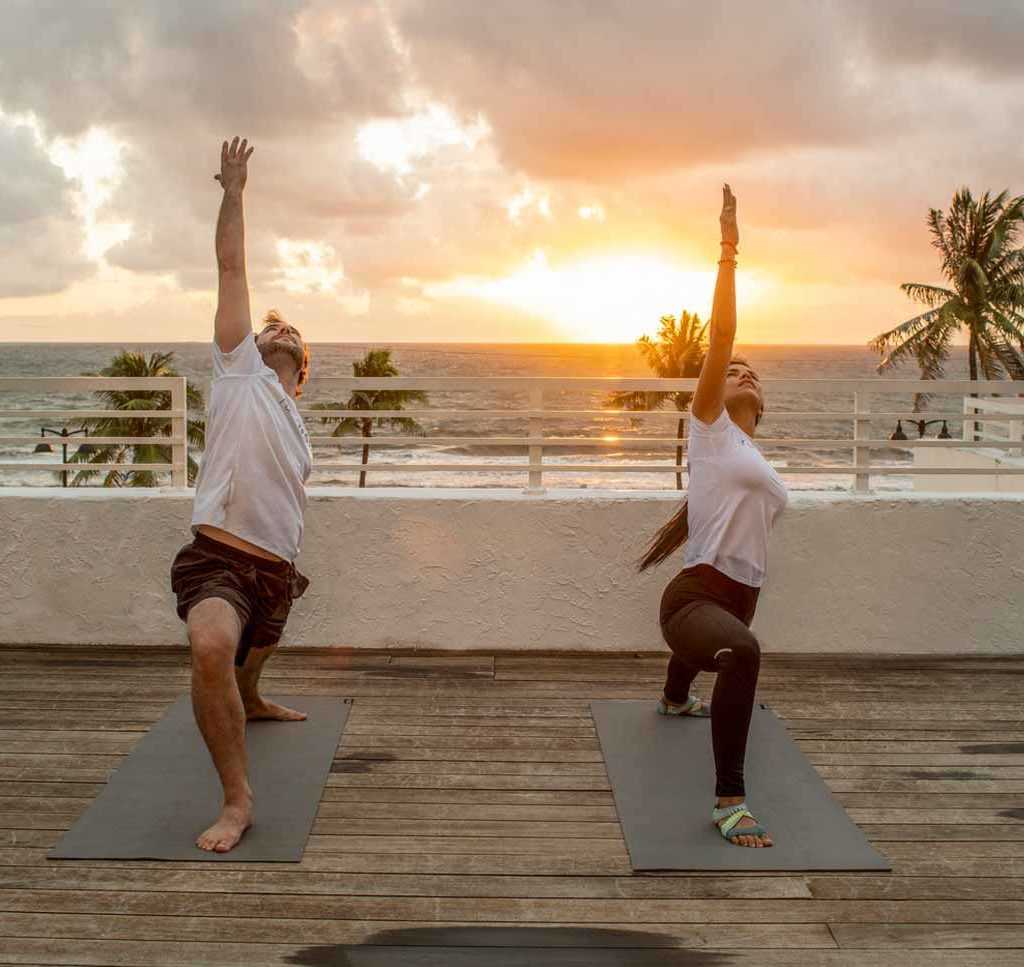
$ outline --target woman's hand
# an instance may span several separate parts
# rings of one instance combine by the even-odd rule
[[[729,185],[725,184],[723,188],[723,205],[720,217],[721,235],[722,244],[731,246],[735,250],[738,246],[738,228],[736,216],[736,200]]]
[[[240,192],[244,189],[247,178],[247,162],[254,149],[247,146],[247,140],[243,138],[239,144],[239,139],[236,135],[229,147],[228,141],[223,141],[221,157],[221,172],[213,177],[219,182],[226,192],[231,191],[236,191]]]

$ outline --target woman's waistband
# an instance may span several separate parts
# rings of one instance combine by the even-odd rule
[[[760,589],[737,581],[708,564],[699,564],[683,569],[666,588],[661,601],[661,618],[663,622],[683,607],[703,600],[719,604],[740,620],[749,625],[755,611]]]

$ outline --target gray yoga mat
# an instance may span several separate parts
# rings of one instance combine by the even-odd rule
[[[754,705],[745,763],[746,789],[751,810],[770,832],[775,845],[769,848],[746,848],[727,843],[711,822],[715,777],[709,718],[660,716],[653,701],[593,701],[591,706],[633,870],[642,871],[673,870],[720,871],[889,871],[892,865],[870,845],[866,837],[848,816],[774,714],[763,705]]]
[[[224,855],[196,848],[194,839],[216,819],[222,802],[221,785],[193,717],[190,697],[179,698],[124,760],[94,802],[48,854],[49,859],[146,859],[191,861],[300,862],[352,700],[323,696],[280,697],[276,700],[309,714],[303,722],[249,722],[246,729],[250,779],[256,803],[255,821],[238,846]]]

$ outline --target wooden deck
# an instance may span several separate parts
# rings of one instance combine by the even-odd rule
[[[267,670],[268,692],[346,695],[356,700],[303,862],[295,865],[46,861],[45,852],[94,797],[114,766],[189,683],[184,650],[0,646],[0,963],[91,965],[342,965],[372,967],[748,965],[866,965],[1000,967],[1024,961],[1024,658],[943,660],[766,656],[758,698],[774,708],[850,814],[894,865],[893,874],[632,875],[588,706],[590,699],[655,697],[665,662],[661,656],[416,655],[285,648]]]

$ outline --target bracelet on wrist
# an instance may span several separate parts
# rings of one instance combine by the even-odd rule
[[[719,265],[725,264],[729,264],[735,267],[737,264],[737,260],[734,258],[723,258],[718,261]]]

